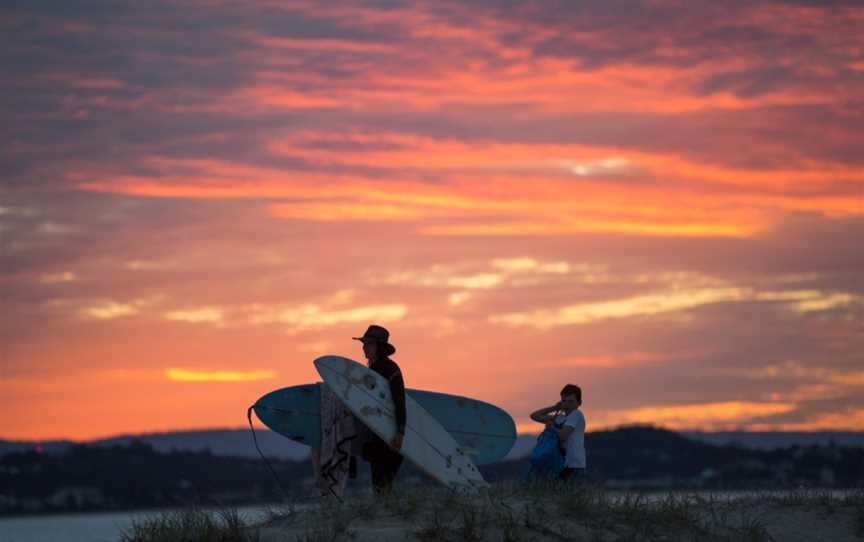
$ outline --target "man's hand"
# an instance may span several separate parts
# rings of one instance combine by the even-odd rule
[[[392,450],[396,452],[400,451],[403,443],[404,435],[400,433],[398,433],[390,440],[389,445]]]

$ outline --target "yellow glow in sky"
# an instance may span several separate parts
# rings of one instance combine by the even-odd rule
[[[217,371],[213,372],[197,371],[175,368],[168,368],[165,374],[169,380],[185,382],[244,382],[275,379],[278,374],[274,371],[269,370],[245,372],[233,371]]]

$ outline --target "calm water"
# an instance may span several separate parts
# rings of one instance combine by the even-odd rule
[[[160,515],[162,511],[157,510],[144,512],[136,511],[32,517],[6,518],[0,519],[0,542],[43,542],[50,541],[79,542],[115,542],[119,540],[121,531],[130,527],[133,521]],[[264,517],[264,506],[238,508],[242,516],[250,521],[256,521]]]

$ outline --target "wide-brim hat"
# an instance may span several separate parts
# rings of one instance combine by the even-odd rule
[[[376,343],[383,348],[382,353],[385,356],[392,356],[396,351],[395,347],[389,343],[389,331],[382,326],[374,325],[370,325],[362,337],[351,337],[355,340],[358,340],[365,343],[370,342]]]

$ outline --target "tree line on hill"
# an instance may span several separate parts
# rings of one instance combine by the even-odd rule
[[[277,501],[285,496],[298,497],[315,494],[310,461],[269,460],[281,484],[261,459],[215,455],[207,451],[174,451],[162,454],[146,443],[135,442],[114,446],[75,445],[62,453],[48,454],[33,450],[5,454],[0,460],[0,513],[47,513],[72,510],[130,509],[187,504],[246,504]],[[717,446],[692,440],[670,431],[647,427],[634,427],[586,434],[589,481],[614,488],[681,488],[719,490],[802,487],[848,488],[864,486],[864,448],[827,446],[794,446],[773,450],[752,450],[731,446]],[[480,466],[485,478],[492,482],[523,479],[529,467],[529,458]],[[396,482],[407,486],[432,482],[407,462]],[[357,492],[369,487],[367,469],[361,468],[361,481],[351,484]]]

